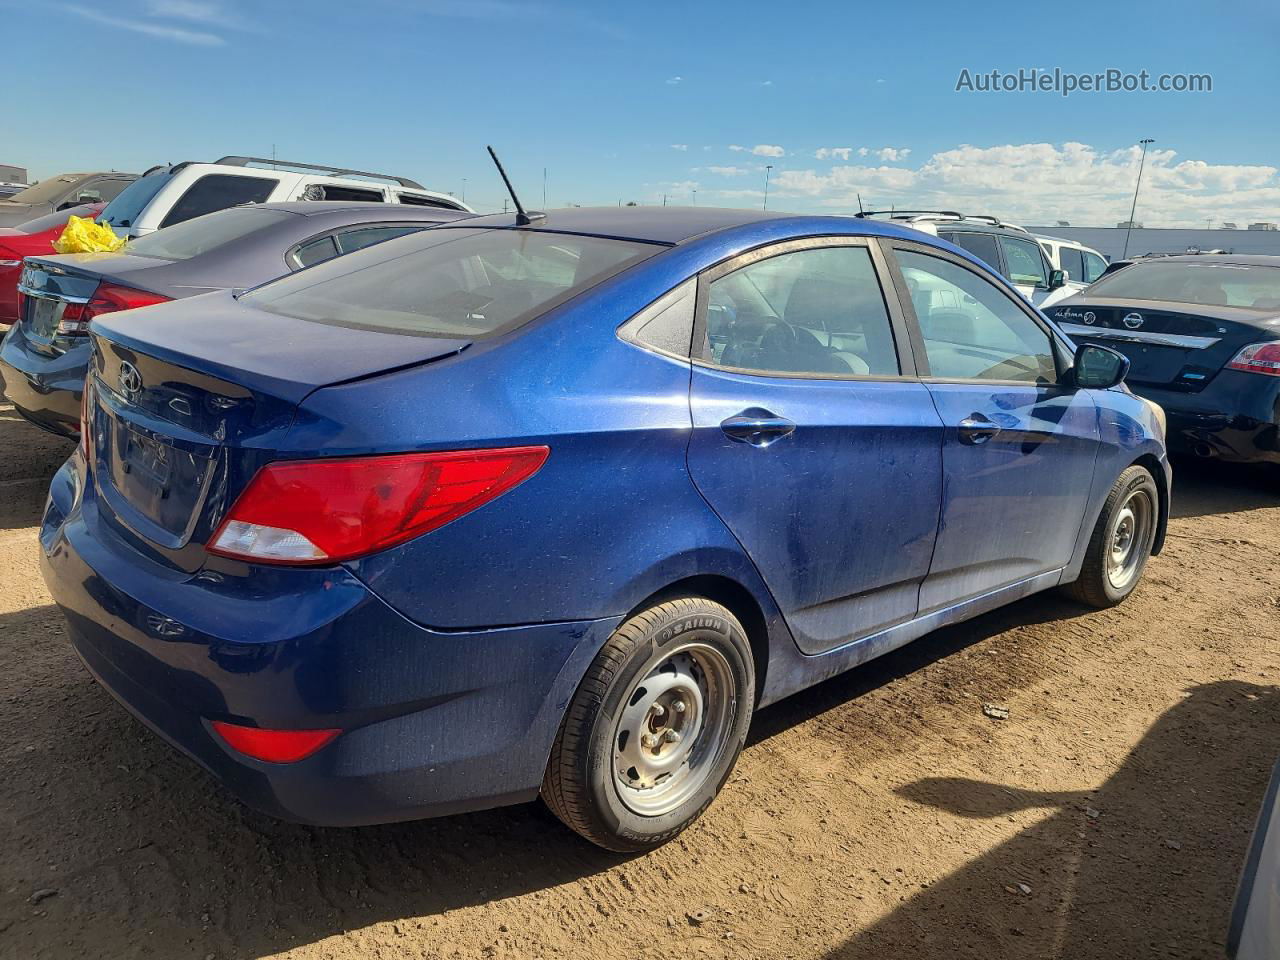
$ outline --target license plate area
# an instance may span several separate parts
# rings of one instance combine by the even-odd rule
[[[64,301],[40,296],[27,295],[24,322],[27,334],[48,341],[54,338],[66,304]]]
[[[122,473],[134,475],[135,481],[161,498],[167,498],[173,470],[173,449],[168,446],[126,427],[122,455]]]
[[[180,548],[188,542],[200,517],[215,465],[216,448],[174,439],[131,423],[108,404],[103,404],[100,422],[105,425],[105,443],[100,443],[99,490],[114,514],[136,533],[166,548]]]

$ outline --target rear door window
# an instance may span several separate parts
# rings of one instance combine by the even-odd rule
[[[337,184],[319,183],[312,183],[306,186],[303,195],[305,199],[354,202],[385,202],[385,195],[381,189],[355,187]]]
[[[207,174],[199,179],[188,188],[161,223],[162,228],[178,224],[202,215],[246,203],[256,203],[265,202],[277,184],[276,179],[222,174]]]
[[[778,374],[794,373],[836,376],[897,376],[900,371],[888,311],[868,248],[850,245],[796,251],[760,260],[717,279],[709,284],[706,358],[720,366]]]
[[[1000,261],[995,237],[991,234],[958,232],[952,235],[952,242],[966,250],[998,272]]]
[[[1060,268],[1067,271],[1068,279],[1075,281],[1083,281],[1085,276],[1082,251],[1077,248],[1063,246],[1059,248],[1059,258]]]
[[[1034,241],[1005,236],[1000,236],[999,240],[1005,256],[1008,271],[1007,276],[1011,283],[1047,287],[1048,283],[1043,253]]]

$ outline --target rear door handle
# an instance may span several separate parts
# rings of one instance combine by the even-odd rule
[[[730,439],[763,448],[795,431],[796,424],[788,419],[775,416],[767,411],[750,410],[722,421],[721,429]]]
[[[970,445],[979,445],[985,443],[997,435],[1000,431],[1000,427],[995,423],[980,413],[974,413],[959,422],[958,427],[959,438],[961,442]]]

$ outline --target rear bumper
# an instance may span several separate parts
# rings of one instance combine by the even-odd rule
[[[1280,379],[1240,371],[1224,370],[1217,374],[1211,383],[1198,393],[1163,390],[1139,385],[1130,387],[1134,392],[1161,405],[1168,417],[1168,444],[1172,451],[1236,462],[1280,462]]]
[[[99,682],[148,726],[205,767],[245,803],[280,818],[321,825],[356,825],[435,816],[535,798],[561,717],[587,665],[616,625],[617,619],[444,633],[417,626],[389,608],[343,568],[257,572],[249,578],[201,579],[155,565],[99,521],[92,500],[78,500],[78,454],[55,477],[41,530],[42,568],[52,596],[67,617],[72,645]],[[211,719],[286,729],[341,727],[345,733],[310,757],[293,764],[261,763],[234,752],[211,731]]]
[[[0,382],[4,395],[28,420],[48,431],[73,438],[78,437],[82,393],[90,351],[88,342],[74,347],[58,357],[50,357],[33,351],[19,324],[8,331],[0,345]]]

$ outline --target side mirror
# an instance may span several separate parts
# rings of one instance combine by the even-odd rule
[[[1048,284],[1048,288],[1051,292],[1064,286],[1067,279],[1067,275],[1066,271],[1060,269],[1050,271]]]
[[[1083,344],[1077,350],[1073,367],[1075,382],[1078,387],[1089,389],[1104,389],[1115,386],[1122,382],[1129,371],[1130,359],[1111,349],[1091,344]]]

